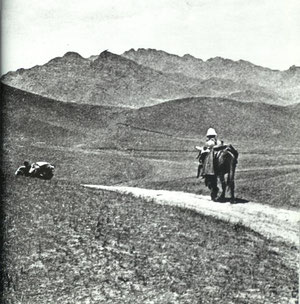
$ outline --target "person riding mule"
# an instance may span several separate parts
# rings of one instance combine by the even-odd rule
[[[207,175],[213,175],[215,174],[213,161],[215,153],[214,153],[216,148],[221,146],[223,145],[223,141],[218,140],[216,131],[212,128],[207,129],[206,139],[207,137],[206,142],[204,146],[199,154],[199,161],[198,172],[197,177],[199,177],[201,172],[201,176],[203,177]]]
[[[234,181],[235,171],[237,163],[238,157],[238,151],[231,145],[224,145],[222,141],[218,141],[217,134],[214,129],[210,128],[207,133],[207,140],[203,148],[196,147],[197,150],[199,150],[199,154],[197,158],[199,158],[198,177],[201,175],[205,180],[205,184],[211,191],[211,197],[215,202],[219,190],[217,186],[218,178],[219,178],[222,185],[222,192],[218,200],[225,200],[225,195],[226,187],[229,187],[231,194],[231,200],[232,204],[235,200],[234,195],[234,190],[235,186]],[[225,182],[225,174],[227,174],[227,182]]]

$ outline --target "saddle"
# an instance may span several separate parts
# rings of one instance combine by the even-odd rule
[[[229,145],[225,145],[217,146],[213,148],[213,151],[217,153],[214,153],[214,158],[218,158],[220,155],[222,150],[223,151],[229,151],[236,159],[237,161],[238,157],[238,152],[230,143]]]

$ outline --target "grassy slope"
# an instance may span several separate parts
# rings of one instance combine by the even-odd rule
[[[236,185],[236,196],[241,199],[250,200],[277,207],[299,210],[300,194],[299,190],[300,186],[299,171],[300,160],[298,155],[289,155],[287,151],[285,155],[280,154],[270,155],[266,154],[262,155],[255,155],[255,164],[249,156],[241,154],[237,169],[236,177],[235,181]],[[207,195],[211,194],[204,184],[204,180],[196,179],[197,168],[196,153],[189,152],[185,153],[166,153],[162,156],[163,160],[153,160],[157,155],[141,152],[140,151],[139,156],[144,155],[146,160],[151,159],[150,164],[154,167],[151,172],[157,172],[149,177],[142,180],[136,180],[129,183],[129,185],[157,189],[165,189],[177,191],[185,191]]]
[[[238,225],[230,225],[183,209],[165,207],[147,203],[143,200],[111,193],[88,190],[71,181],[52,180],[48,181],[20,178],[16,179],[12,176],[7,178],[6,197],[6,213],[7,249],[6,292],[5,297],[8,303],[84,303],[89,300],[93,303],[198,303],[202,300],[206,303],[288,303],[288,299],[297,294],[296,250],[272,242]]]
[[[4,86],[3,89],[6,101],[4,112],[8,115],[6,119],[7,127],[17,134],[24,132],[24,138],[32,136],[34,140],[44,139],[54,142],[57,135],[57,145],[70,136],[69,145],[71,141],[82,142],[84,137],[89,145],[94,140],[101,148],[104,138],[112,144],[117,141],[126,148],[135,148],[139,146],[145,149],[151,148],[153,143],[158,144],[165,149],[170,148],[169,144],[174,148],[183,148],[184,144],[199,143],[204,140],[207,127],[214,126],[218,131],[220,138],[237,145],[241,148],[257,151],[267,151],[276,148],[299,148],[300,136],[298,130],[300,117],[299,111],[295,111],[293,107],[284,107],[255,103],[248,104],[220,98],[190,98],[173,101],[150,107],[142,108],[136,111],[120,108],[63,103]],[[47,131],[56,134],[51,136]],[[190,145],[185,147],[190,150]]]
[[[297,275],[295,269],[296,250],[280,244],[276,244],[238,226],[232,226],[189,212],[152,205],[131,197],[85,190],[78,185],[82,183],[126,183],[135,180],[139,186],[145,181],[149,186],[149,180],[159,181],[157,185],[178,190],[184,185],[198,187],[199,181],[187,176],[195,170],[191,164],[194,160],[194,153],[157,153],[154,157],[146,152],[136,152],[100,151],[86,147],[110,146],[116,138],[114,134],[126,134],[130,140],[133,131],[146,142],[146,148],[165,147],[184,148],[183,142],[188,145],[193,142],[179,140],[160,134],[148,134],[145,138],[144,131],[116,128],[112,121],[125,121],[133,112],[116,109],[79,106],[59,103],[54,104],[29,95],[25,99],[17,93],[7,98],[10,102],[6,109],[6,121],[8,125],[4,145],[4,171],[6,183],[6,246],[7,258],[6,297],[9,303],[20,301],[24,303],[83,302],[85,297],[95,302],[116,303],[146,303],[152,301],[156,303],[198,303],[201,297],[208,303],[264,303],[264,301],[286,303],[293,293],[297,294]],[[45,181],[14,177],[13,173],[19,163],[29,157],[32,161],[42,158],[57,164],[57,171],[53,180]],[[41,124],[38,129],[30,122],[25,129],[17,120],[32,119],[33,115]],[[183,178],[183,183],[170,180],[175,171],[178,179]],[[124,142],[118,143],[122,148],[130,146],[130,142]],[[35,145],[37,141],[46,140],[46,144]],[[270,163],[274,164],[278,158],[270,157]],[[245,166],[252,158],[244,157]],[[264,164],[264,157],[259,162]]]
[[[79,105],[75,103],[66,103],[46,98],[2,85],[3,102],[2,107],[4,115],[4,126],[6,130],[11,131],[12,135],[23,137],[30,142],[43,141],[62,146],[65,145],[69,146],[72,144],[81,143],[85,140],[89,142],[96,138],[100,140],[103,138],[102,133],[107,131],[110,121],[115,119],[120,113],[126,111],[126,109],[112,107],[85,105]]]
[[[4,107],[6,128],[9,134],[4,141],[10,151],[9,160],[15,167],[25,159],[47,159],[57,165],[57,178],[71,178],[80,181],[102,182],[109,176],[109,183],[125,182],[138,186],[190,191],[208,194],[202,182],[195,179],[197,165],[193,146],[201,143],[199,137],[204,134],[207,126],[213,125],[221,132],[220,137],[234,144],[240,151],[238,170],[236,181],[237,195],[245,199],[258,201],[276,206],[298,207],[300,199],[299,188],[298,167],[292,165],[300,165],[297,131],[300,119],[299,114],[292,106],[286,108],[260,104],[245,104],[223,99],[205,98],[196,98],[174,101],[136,111],[117,108],[81,105],[59,102],[7,88],[4,91],[7,101]],[[100,167],[93,166],[97,158],[101,158]],[[250,171],[255,168],[266,167],[270,170]],[[14,155],[13,145],[20,147]],[[214,115],[216,108],[222,115]],[[255,136],[261,131],[264,136]],[[143,150],[134,152],[125,149]],[[33,145],[40,147],[40,149],[33,149]],[[277,129],[277,135],[271,135]],[[279,165],[283,169],[276,169]]]
[[[294,144],[299,147],[299,136],[298,131],[300,115],[292,111],[290,107],[283,107],[258,103],[244,103],[222,98],[213,98],[199,97],[197,98],[188,98],[167,102],[151,107],[141,108],[132,115],[128,117],[127,122],[137,126],[142,126],[145,128],[163,131],[169,134],[173,134],[185,136],[204,136],[208,126],[214,126],[223,139],[242,143],[246,142],[259,144],[259,148],[266,148],[266,144],[275,143],[280,146],[283,143]]]

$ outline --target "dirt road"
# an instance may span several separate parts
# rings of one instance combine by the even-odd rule
[[[141,197],[159,204],[169,205],[192,209],[200,213],[216,217],[220,219],[234,223],[239,223],[252,229],[257,232],[274,240],[281,241],[299,247],[299,234],[300,212],[275,208],[265,205],[252,202],[234,204],[226,203],[212,202],[210,197],[190,193],[162,190],[155,190],[132,187],[118,186],[88,185],[82,185],[82,186],[95,189],[111,191],[122,193],[130,193],[137,197]]]

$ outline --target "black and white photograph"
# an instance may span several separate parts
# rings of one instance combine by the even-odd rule
[[[299,304],[300,172],[300,2],[296,0],[59,0],[2,0],[1,7],[1,241],[1,304],[260,304]]]

